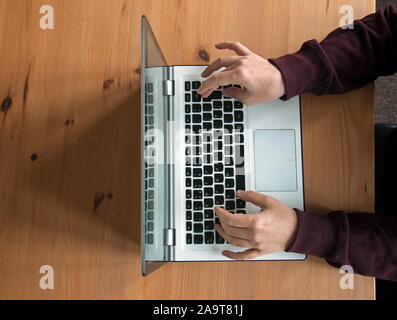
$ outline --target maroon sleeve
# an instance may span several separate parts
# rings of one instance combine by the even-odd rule
[[[354,22],[354,29],[338,29],[332,32],[320,43],[315,40],[311,40],[303,44],[301,48],[297,53],[270,60],[281,72],[286,86],[286,94],[281,99],[286,100],[303,93],[313,93],[318,95],[342,93],[359,88],[381,76],[394,74],[397,70],[397,9],[390,6],[380,10],[376,13]],[[333,266],[351,265],[356,273],[391,280],[397,281],[397,217],[387,218],[373,214],[334,212],[325,217],[296,210],[298,215],[298,228],[295,241],[287,251],[315,255],[325,258]]]
[[[315,40],[311,40],[304,43],[298,52],[275,59],[268,60],[279,69],[282,74],[286,88],[286,94],[280,99],[287,100],[297,95],[310,92],[318,95],[342,93],[357,89],[381,76],[394,74],[397,70],[397,9],[390,6],[353,23],[355,29],[337,29],[332,32],[320,43]]]
[[[298,230],[293,245],[286,251],[307,254],[323,257],[332,265],[336,267],[340,267],[344,265],[350,265],[356,273],[388,280],[397,281],[397,218],[393,217],[385,217],[373,214],[357,213],[347,214],[343,212],[333,212],[326,216],[321,216],[303,212],[299,210],[295,209],[298,216]]]

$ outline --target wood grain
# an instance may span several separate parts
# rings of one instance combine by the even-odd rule
[[[275,57],[298,49],[303,41],[313,38],[321,39],[340,22],[340,5],[351,4],[355,10],[355,19],[374,11],[374,0],[198,0],[194,1],[158,0],[45,0],[0,0],[0,102],[7,106],[0,114],[0,298],[5,299],[97,299],[374,299],[374,279],[355,275],[355,290],[341,290],[339,286],[340,273],[320,258],[312,257],[300,262],[172,263],[143,279],[140,273],[140,98],[140,18],[143,13],[148,17],[170,64],[205,64],[226,53],[215,51],[214,43],[225,40],[238,40],[263,57]],[[306,206],[309,211],[323,213],[333,209],[373,211],[374,201],[373,84],[346,95],[319,97],[308,95],[303,96],[303,136]],[[55,30],[41,30],[39,8],[44,4],[53,5],[55,13]],[[55,276],[55,290],[41,290],[39,268],[43,265],[53,265]]]

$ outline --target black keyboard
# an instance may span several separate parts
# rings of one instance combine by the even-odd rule
[[[203,99],[196,91],[201,86],[201,81],[185,81],[185,185],[186,189],[185,200],[186,245],[202,244],[225,243],[224,239],[216,232],[214,226],[217,221],[214,206],[222,207],[232,213],[245,214],[246,203],[236,198],[236,190],[245,190],[244,159],[244,119],[243,104],[238,101],[222,96],[221,86],[208,97]]]

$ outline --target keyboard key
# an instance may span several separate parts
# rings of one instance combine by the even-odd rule
[[[193,114],[193,123],[201,123],[202,121],[202,119],[201,114]]]
[[[218,141],[214,143],[214,150],[221,151],[222,151],[223,147],[223,145],[222,141]]]
[[[185,150],[185,155],[187,155],[187,156],[191,155],[191,147],[186,147]]]
[[[224,101],[224,112],[232,112],[233,110],[233,105],[231,101]]]
[[[213,172],[213,167],[210,165],[206,165],[202,168],[204,169],[204,174],[212,174]]]
[[[237,109],[242,109],[243,108],[243,104],[242,103],[238,101],[234,101],[234,108]]]
[[[234,111],[234,118],[236,122],[242,122],[244,118],[243,112],[241,111]]]
[[[212,105],[209,103],[204,103],[203,106],[203,111],[208,112],[212,111]]]
[[[185,123],[191,123],[191,116],[189,115],[185,115]]]
[[[205,243],[208,244],[213,244],[214,242],[214,232],[205,232]]]
[[[203,224],[201,223],[194,223],[194,233],[199,233],[203,232]]]
[[[210,113],[203,113],[203,121],[212,121],[212,114]]]
[[[228,188],[234,188],[234,179],[225,179],[225,187]]]
[[[228,177],[233,177],[234,175],[234,169],[232,168],[227,167],[229,168],[225,168],[225,176]]]
[[[215,194],[223,194],[224,192],[224,186],[222,185],[217,185],[219,184],[215,185],[214,190],[215,188]]]
[[[224,197],[222,196],[215,196],[215,205],[223,205],[224,203]]]
[[[186,231],[191,231],[192,229],[192,223],[190,222],[186,222]]]
[[[223,115],[222,111],[216,110],[214,112],[213,110],[213,115],[214,119],[221,119]]]
[[[191,95],[187,93],[185,95],[185,102],[190,102],[191,100]]]
[[[190,233],[186,234],[186,244],[192,244],[192,235],[193,234]]]
[[[213,177],[209,176],[205,176],[204,179],[204,185],[207,186],[212,186],[213,184]]]
[[[192,109],[194,113],[200,113],[201,111],[201,105],[199,104],[193,104],[193,105]]]
[[[202,191],[200,190],[194,190],[193,197],[195,199],[202,199],[203,195]]]
[[[185,113],[190,113],[191,109],[190,105],[186,104],[188,105],[185,105]]]
[[[213,195],[213,188],[211,187],[205,187],[204,190],[204,196],[207,197],[212,197]]]
[[[201,177],[202,175],[202,169],[200,168],[194,168],[193,171],[193,177]]]
[[[205,211],[204,209],[204,218],[207,219],[213,219],[214,215],[214,214],[213,210],[206,209]]]
[[[193,188],[197,189],[202,188],[202,179],[193,179]]]
[[[193,103],[194,102],[201,102],[201,95],[198,94],[197,91],[193,91],[192,94]]]
[[[203,221],[203,216],[202,212],[194,212],[194,220],[195,222],[199,221]]]
[[[213,208],[214,204],[213,199],[211,198],[205,198],[204,201],[204,207],[207,208]]]
[[[214,166],[214,171],[217,172],[223,172],[223,168],[224,168],[222,163],[215,163]]]
[[[225,209],[228,210],[234,210],[235,208],[235,202],[233,201],[226,201],[225,204]]]
[[[203,202],[201,201],[194,201],[193,204],[193,210],[202,210],[203,208]]]
[[[233,121],[233,115],[231,114],[224,114],[224,122],[227,123],[232,123]]]
[[[195,234],[194,237],[194,244],[202,244],[203,242],[203,237],[204,236]]]
[[[221,244],[225,243],[225,240],[221,237],[217,231],[215,231],[215,236],[216,234],[215,238],[215,242],[218,244]]]
[[[237,198],[236,203],[237,208],[245,208],[246,206],[246,205],[245,201],[238,199]]]
[[[196,135],[201,133],[202,129],[201,130],[201,125],[196,125],[198,124],[192,126],[192,130],[193,134],[194,134]]]
[[[214,177],[215,183],[223,183],[224,178],[223,175],[224,174],[215,174]]]
[[[216,109],[222,109],[222,102],[220,101],[214,101],[213,104],[213,108]]]
[[[190,91],[191,86],[190,85],[190,81],[185,81],[185,91]]]
[[[186,192],[186,199],[191,199],[192,195],[192,191],[189,189],[187,189]]]
[[[210,122],[204,122],[203,125],[203,130],[209,131],[212,130],[212,123]]]
[[[191,187],[192,183],[192,182],[191,178],[187,178],[186,181],[186,187]]]
[[[235,132],[244,132],[244,125],[240,123],[236,123],[234,126],[235,130]]]
[[[235,194],[234,190],[229,189],[225,191],[225,198],[228,199],[233,199],[235,198]]]
[[[245,190],[245,176],[243,175],[236,175],[235,180],[236,178],[236,190]]]
[[[186,209],[188,210],[192,208],[192,201],[191,200],[187,200],[186,203]]]
[[[193,81],[192,83],[192,87],[195,91],[196,90],[201,86],[201,82],[199,81]]]

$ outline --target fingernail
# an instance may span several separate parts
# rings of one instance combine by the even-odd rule
[[[243,195],[243,191],[239,190],[236,192],[237,196]]]

